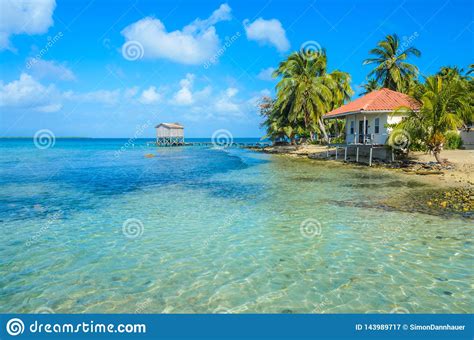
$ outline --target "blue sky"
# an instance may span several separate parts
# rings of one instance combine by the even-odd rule
[[[351,73],[353,87],[357,94],[371,67],[361,65],[369,50],[387,34],[397,33],[407,45],[414,46],[421,50],[422,56],[413,61],[424,75],[436,72],[442,65],[457,65],[464,67],[473,61],[473,2],[456,0],[408,1],[232,1],[82,0],[58,1],[50,0],[0,0],[0,136],[33,136],[39,129],[49,129],[57,136],[120,137],[153,137],[155,124],[161,122],[182,122],[188,137],[210,137],[216,129],[227,129],[236,137],[258,137],[262,135],[256,101],[263,95],[273,95],[276,82],[267,76],[284,57],[304,45],[326,47],[330,70],[338,69]]]

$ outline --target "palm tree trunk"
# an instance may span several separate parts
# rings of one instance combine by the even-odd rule
[[[329,138],[326,131],[324,124],[321,118],[319,118],[318,121],[319,126],[322,134],[323,134],[325,142],[328,143],[329,143]]]
[[[433,152],[434,156],[436,160],[439,164],[443,164],[444,163],[442,159],[440,157],[440,151],[437,150]]]

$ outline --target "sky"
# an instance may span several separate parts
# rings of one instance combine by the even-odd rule
[[[274,96],[276,80],[271,78],[271,72],[289,53],[303,48],[326,48],[329,71],[337,69],[350,73],[356,98],[372,66],[361,64],[378,41],[390,34],[397,33],[405,46],[416,46],[422,53],[421,57],[410,60],[420,68],[421,75],[430,75],[446,64],[464,67],[473,62],[473,1],[459,0],[371,1],[303,1],[255,0],[251,1],[125,0],[0,0],[0,136],[32,136],[40,129],[50,129],[56,137],[101,137],[146,138],[155,136],[154,126],[161,122],[178,122],[184,124],[186,137],[210,137],[215,130],[226,129],[235,137],[261,137],[264,133],[258,111],[258,99],[265,95]]]

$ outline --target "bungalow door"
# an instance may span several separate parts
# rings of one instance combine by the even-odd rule
[[[364,130],[364,120],[359,120],[359,127],[358,132],[359,136],[358,141],[359,143],[364,144],[364,135],[365,137],[368,133],[368,120],[365,120],[365,133]]]

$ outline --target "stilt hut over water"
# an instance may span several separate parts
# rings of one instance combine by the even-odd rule
[[[155,127],[157,132],[157,137],[156,141],[158,146],[167,146],[180,145],[184,145],[184,126],[178,123],[161,123]]]

